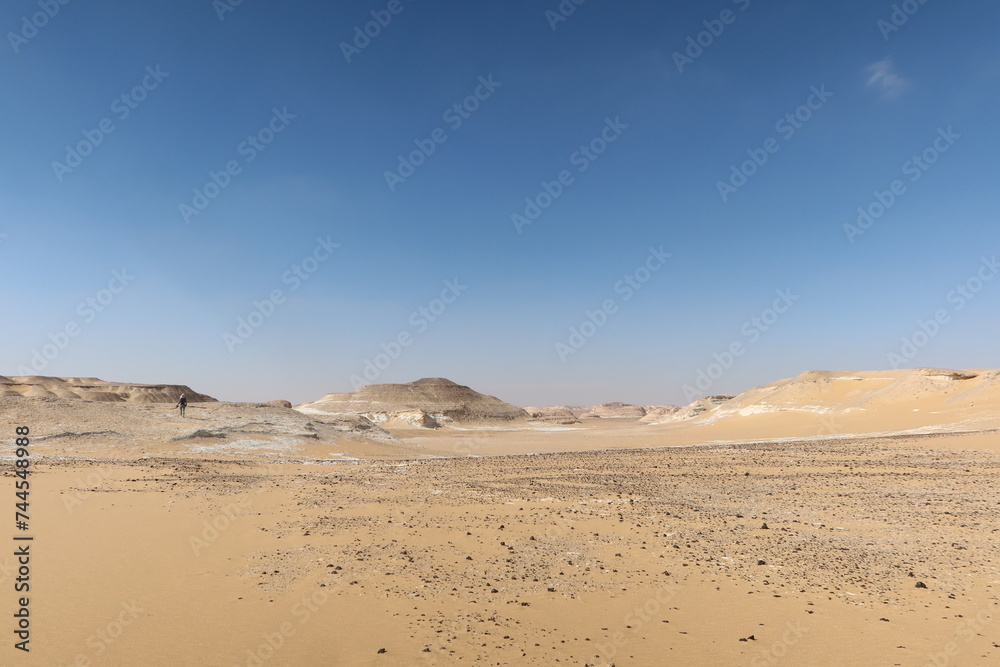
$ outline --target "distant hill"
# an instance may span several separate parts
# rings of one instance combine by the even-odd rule
[[[464,423],[505,422],[528,419],[529,415],[524,409],[443,378],[425,378],[411,383],[370,385],[349,393],[330,393],[316,401],[300,405],[296,409],[304,413],[341,415],[346,414],[362,415],[377,423],[397,421],[415,426],[432,427],[449,422]]]
[[[640,418],[646,415],[645,407],[618,402],[601,404],[595,407],[590,411],[582,415],[583,418]]]
[[[141,403],[175,403],[183,392],[189,402],[216,402],[215,398],[194,391],[186,385],[154,384],[143,384],[108,382],[95,378],[88,378],[32,376],[0,376],[0,396],[71,398],[95,401]]]
[[[882,371],[809,371],[794,377],[754,387],[734,397],[706,397],[673,414],[654,417],[656,423],[679,428],[695,428],[704,433],[715,432],[721,437],[760,438],[811,436],[857,433],[932,431],[945,427],[968,430],[1000,426],[1000,370],[952,370],[920,368]]]

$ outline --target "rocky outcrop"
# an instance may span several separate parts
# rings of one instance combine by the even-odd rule
[[[362,415],[340,414],[342,415],[317,415],[315,420],[349,436],[360,437],[380,441],[392,441],[396,439],[388,432]]]
[[[36,376],[0,376],[0,396],[17,396],[47,398],[68,398],[107,402],[150,403],[175,403],[183,392],[189,403],[216,402],[214,398],[194,391],[186,385],[156,384],[143,384],[108,382],[95,378],[71,378]]]
[[[427,378],[410,383],[369,385],[354,392],[328,394],[319,400],[300,405],[296,409],[307,414],[344,415],[362,415],[375,423],[386,423],[402,419],[406,423],[433,428],[445,423],[490,423],[526,420],[530,417],[523,409],[443,378]]]
[[[693,419],[724,404],[735,397],[729,395],[714,395],[701,398],[684,407],[669,406],[655,410],[639,421],[652,424],[671,423]]]
[[[291,409],[293,407],[292,403],[286,400],[274,400],[267,403],[268,404]]]
[[[551,407],[526,407],[525,409],[533,420],[548,423],[563,425],[579,424],[580,422],[571,409],[565,406],[555,406]]]
[[[602,404],[597,406],[591,411],[581,416],[585,418],[640,418],[646,415],[646,411],[644,407],[635,405],[617,402]]]
[[[914,373],[930,379],[947,380],[951,381],[962,380],[969,380],[978,377],[978,374],[959,371],[936,369],[930,369],[922,368],[920,369],[915,369]]]
[[[647,410],[646,415],[640,419],[640,422],[647,423],[657,423],[666,418],[680,411],[682,409],[677,406],[650,406]]]
[[[432,416],[421,410],[412,410],[414,411],[401,412],[394,417],[386,421],[388,425],[400,427],[411,427],[436,429],[441,427],[440,423]]]

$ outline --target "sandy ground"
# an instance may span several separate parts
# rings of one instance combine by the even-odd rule
[[[36,440],[31,478],[31,653],[13,649],[16,563],[12,517],[0,563],[0,611],[9,625],[0,655],[2,665],[825,665],[1000,665],[997,585],[1000,437],[993,432],[866,437],[820,432],[783,442],[696,445],[669,427],[647,427],[628,420],[607,420],[572,429],[393,431],[398,439],[381,443],[345,438],[281,409],[214,406],[190,410],[188,421],[154,407],[107,407],[120,412],[66,414],[67,405],[12,402],[2,412],[4,479],[10,503],[14,503],[13,427],[28,419]],[[227,437],[188,438],[197,429],[224,431]],[[110,415],[133,423],[102,423]]]

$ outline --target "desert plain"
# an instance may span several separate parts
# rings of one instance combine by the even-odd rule
[[[183,386],[110,383],[91,378],[0,378],[0,415],[5,495],[16,504],[15,429],[30,428],[30,527],[18,531],[12,506],[0,560],[5,665],[417,666],[430,665],[844,665],[931,666],[1000,664],[997,531],[1000,526],[1000,371],[917,369],[874,372],[812,372],[729,396],[706,397],[686,406],[555,406],[525,410],[442,379],[370,387],[301,404],[220,402]],[[16,649],[20,597],[29,597],[30,652]],[[19,549],[30,539],[30,591],[18,593]],[[173,407],[181,391],[192,400],[184,417]]]

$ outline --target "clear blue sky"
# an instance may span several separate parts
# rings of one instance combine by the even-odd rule
[[[601,402],[684,403],[700,371],[716,374],[703,393],[730,393],[811,369],[883,369],[895,352],[902,366],[999,367],[1000,280],[977,283],[997,270],[982,261],[998,252],[1000,57],[996,35],[1000,5],[986,1],[907,3],[914,14],[892,16],[892,3],[863,1],[585,2],[557,21],[558,2],[294,2],[155,0],[139,3],[11,0],[0,13],[3,138],[0,142],[0,255],[5,280],[0,375],[38,374],[186,384],[226,400],[310,399],[351,388],[369,361],[383,364],[378,383],[443,376],[522,405]],[[890,206],[857,234],[858,207],[880,213],[876,191]],[[419,144],[435,149],[411,172],[399,165]],[[545,209],[529,224],[514,223],[538,194]],[[269,318],[250,314],[277,289],[282,293]],[[376,356],[401,335],[409,344],[390,362]],[[609,301],[611,314],[593,316],[604,325],[570,335]],[[386,24],[351,45],[375,13]],[[225,188],[207,187],[212,200],[197,200],[214,172]],[[239,317],[260,325],[239,339]],[[794,296],[770,313],[780,289]],[[952,291],[971,280],[969,300]],[[908,162],[926,151],[933,165]]]

